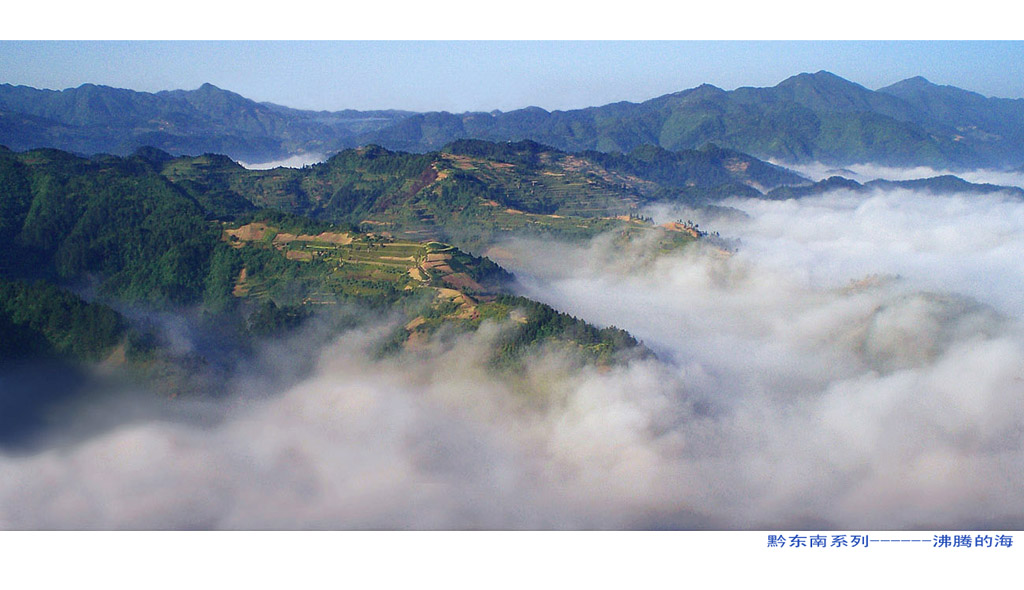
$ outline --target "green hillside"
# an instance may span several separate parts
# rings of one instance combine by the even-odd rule
[[[113,361],[135,373],[169,382],[168,374],[193,374],[193,368],[210,364],[199,351],[185,356],[170,352],[157,327],[137,319],[155,311],[201,310],[206,325],[228,333],[227,346],[239,348],[239,355],[253,339],[278,337],[331,310],[359,308],[369,312],[361,321],[380,316],[406,318],[380,345],[381,355],[421,345],[435,337],[476,330],[485,321],[507,322],[516,336],[493,352],[496,366],[505,366],[533,347],[550,344],[569,348],[588,362],[608,363],[641,347],[631,336],[611,328],[600,330],[538,303],[510,296],[513,277],[496,264],[441,241],[359,229],[375,226],[362,216],[379,212],[395,215],[415,202],[429,203],[438,193],[420,194],[422,167],[446,160],[440,155],[397,154],[380,149],[343,153],[329,165],[307,170],[249,171],[221,156],[176,159],[151,149],[128,158],[106,156],[89,159],[54,150],[0,151],[0,236],[7,252],[0,267],[0,360],[58,359],[74,362]],[[362,223],[333,223],[260,206],[268,203],[299,210],[291,190],[304,188],[314,195],[332,197],[319,207],[340,219],[360,219]],[[437,210],[453,206],[442,200]]]
[[[572,240],[610,231],[638,232],[656,229],[638,219],[642,206],[656,202],[702,204],[728,196],[759,196],[760,192],[780,185],[807,182],[800,176],[742,153],[713,147],[675,152],[647,145],[628,154],[568,153],[528,141],[496,143],[461,139],[440,151],[423,154],[391,151],[377,146],[345,150],[323,163],[302,169],[246,170],[224,157],[177,158],[163,163],[161,174],[199,200],[217,194],[218,203],[235,202],[239,210],[245,202],[406,239],[450,241],[475,251],[506,234],[550,235]]]

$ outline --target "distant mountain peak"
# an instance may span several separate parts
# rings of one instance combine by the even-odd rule
[[[922,76],[915,76],[900,81],[885,87],[879,89],[880,92],[884,92],[888,90],[901,89],[915,89],[913,90],[932,88],[937,88],[938,86]]]
[[[211,83],[206,82],[193,92],[195,93],[209,95],[216,95],[233,96],[241,98],[247,101],[251,100],[239,94],[230,90],[221,88]]]
[[[907,79],[901,82],[908,84],[931,85],[935,85],[923,76],[918,75]]]
[[[230,90],[223,89],[210,83],[205,83],[196,90],[186,94],[194,97],[201,101],[211,100],[236,105],[259,105],[256,102]]]
[[[538,106],[528,106],[509,112],[515,113],[537,115],[546,115],[550,112]]]
[[[882,88],[878,92],[895,96],[906,99],[913,94],[934,96],[941,95],[972,99],[985,99],[984,95],[949,85],[942,85],[933,83],[921,76],[915,76]]]
[[[862,88],[862,86],[826,70],[819,70],[818,72],[812,73],[801,73],[790,77],[777,84],[775,88],[785,88],[805,85],[820,86],[826,85],[836,87],[855,87]]]
[[[844,82],[849,82],[849,81],[829,71],[825,70],[820,70],[812,74],[801,74],[815,79],[824,80],[840,80]]]
[[[705,83],[696,87],[668,95],[666,96],[675,97],[714,97],[726,95],[727,91],[713,85]],[[652,99],[656,101],[660,99]]]
[[[83,83],[73,90],[80,94],[88,95],[97,94],[106,94],[122,92],[133,92],[128,90],[100,84],[88,83]]]

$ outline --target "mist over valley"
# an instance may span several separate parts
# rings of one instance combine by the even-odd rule
[[[551,113],[537,108],[505,113],[305,112],[251,100],[215,87],[149,94],[90,85],[59,92],[1,87],[0,224],[0,529],[656,529],[983,530],[1020,528],[1024,522],[1024,268],[1024,183],[1019,104],[913,79],[873,91],[825,72],[797,75],[773,87],[724,91],[707,85],[643,102]]]

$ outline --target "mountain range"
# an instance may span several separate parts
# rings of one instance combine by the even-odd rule
[[[535,106],[512,111],[452,113],[395,111],[306,111],[257,102],[206,83],[196,90],[147,93],[88,84],[61,92],[0,84],[0,144],[16,150],[51,147],[82,154],[108,153],[126,156],[142,146],[154,146],[175,155],[219,153],[247,162],[271,161],[298,154],[327,154],[372,143],[389,149],[423,153],[439,149],[455,140],[469,138],[497,141],[532,140],[564,151],[630,152],[648,144],[671,150],[696,149],[710,143],[788,164],[815,161],[838,165],[866,162],[901,166],[924,165],[955,170],[980,167],[1019,168],[1024,162],[1024,99],[991,98],[951,86],[939,86],[917,76],[874,91],[825,71],[799,74],[768,88],[741,87],[730,92],[707,84],[638,103],[622,102],[581,109],[550,112]]]

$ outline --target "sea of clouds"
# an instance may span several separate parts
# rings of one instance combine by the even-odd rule
[[[1017,262],[1024,253],[1024,202],[1000,197],[938,196],[897,190],[866,195],[842,191],[799,201],[730,200],[723,204],[743,213],[705,218],[697,211],[653,210],[661,220],[687,218],[736,240],[632,266],[620,262],[629,252],[610,239],[558,257],[541,244],[510,244],[528,295],[582,317],[628,329],[672,364],[687,395],[712,408],[713,437],[700,438],[708,452],[682,462],[701,473],[712,514],[738,527],[809,523],[852,528],[995,526],[1021,522],[1021,486],[1024,482],[1024,341],[1020,324],[1024,302],[1018,290],[1024,271]]]
[[[29,454],[0,454],[0,528],[273,528],[277,529],[652,528],[772,529],[1019,528],[1024,525],[1024,301],[1019,291],[1024,281],[1024,203],[999,196],[940,196],[903,191],[854,194],[841,191],[798,201],[729,200],[732,215],[665,209],[651,211],[659,219],[691,218],[722,238],[671,255],[656,255],[650,243],[623,244],[608,235],[580,245],[512,239],[489,253],[519,275],[522,293],[594,323],[628,329],[658,355],[608,369],[582,368],[556,352],[538,353],[515,376],[487,370],[487,347],[506,326],[490,324],[473,334],[380,361],[368,351],[386,327],[348,331],[325,346],[303,346],[302,336],[266,347],[261,360],[229,380],[223,402],[200,402],[173,417],[144,413],[75,442],[48,446]],[[283,384],[272,376],[311,358],[313,367]],[[182,415],[217,415],[217,420],[182,419]]]
[[[899,181],[929,178],[945,175],[955,175],[969,182],[983,184],[991,184],[1024,188],[1024,170],[1008,170],[986,169],[952,171],[924,166],[905,168],[866,163],[846,165],[840,167],[816,162],[797,164],[772,162],[797,172],[816,182],[837,175],[863,183],[879,179]]]
[[[322,162],[327,158],[322,154],[310,153],[294,155],[284,159],[264,162],[252,163],[239,161],[239,164],[248,169],[253,170],[267,170],[280,167],[291,168],[301,168]]]

